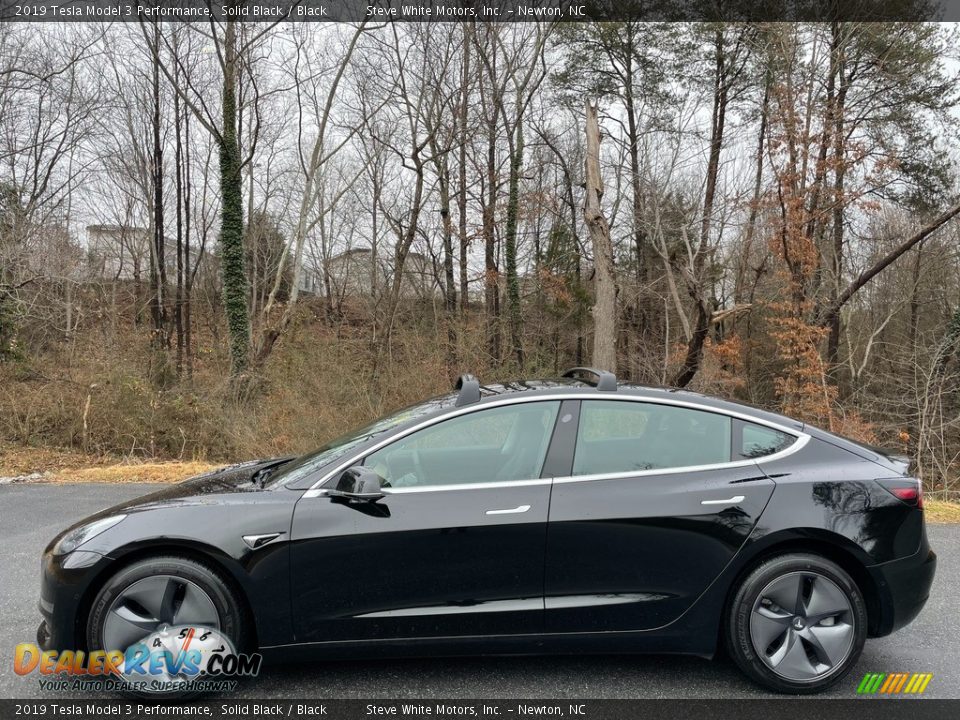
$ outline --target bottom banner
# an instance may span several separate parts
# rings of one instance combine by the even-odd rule
[[[378,718],[448,720],[464,718],[483,718],[487,720],[507,720],[537,718],[567,718],[571,720],[592,720],[650,718],[658,720],[705,720],[709,718],[735,718],[739,720],[766,720],[788,718],[853,720],[860,718],[875,720],[902,718],[921,720],[960,717],[960,700],[882,700],[878,699],[824,700],[812,698],[786,698],[749,700],[541,700],[302,700],[272,701],[244,700],[153,703],[135,700],[80,700],[32,701],[0,700],[0,718],[139,718],[162,717],[185,718],[328,718],[336,720],[368,720]]]

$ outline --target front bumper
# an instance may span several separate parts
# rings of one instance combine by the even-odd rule
[[[937,558],[933,550],[924,542],[919,552],[909,557],[873,566],[868,568],[877,589],[879,606],[878,622],[871,629],[871,636],[878,637],[887,635],[905,626],[914,620],[923,608],[928,598],[936,570]]]
[[[46,620],[44,618],[38,627],[36,634],[36,643],[41,650],[45,651],[53,649],[53,647],[50,641],[50,634],[48,625]]]
[[[84,642],[79,621],[87,591],[96,577],[110,562],[109,557],[83,550],[85,564],[77,565],[77,557],[71,558],[77,551],[67,555],[57,556],[47,550],[41,559],[41,589],[39,605],[42,621],[37,631],[37,644],[44,650],[83,649]]]

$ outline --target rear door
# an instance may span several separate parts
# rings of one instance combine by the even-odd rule
[[[667,624],[683,613],[721,572],[748,537],[775,487],[751,458],[733,454],[734,436],[743,443],[741,427],[725,415],[682,406],[620,399],[590,400],[580,403],[570,476],[554,479],[549,515],[545,585],[546,628],[548,632],[631,630],[655,628]]]

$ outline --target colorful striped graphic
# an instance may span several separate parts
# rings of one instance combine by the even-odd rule
[[[857,689],[857,694],[921,694],[925,691],[933,676],[932,673],[867,673],[862,680]]]

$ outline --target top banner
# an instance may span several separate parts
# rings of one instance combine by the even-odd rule
[[[150,22],[203,22],[231,20],[253,22],[463,22],[726,21],[753,22],[800,21],[960,21],[960,0],[475,0],[244,0],[224,2],[217,0],[0,0],[0,22],[94,22],[117,21]]]

